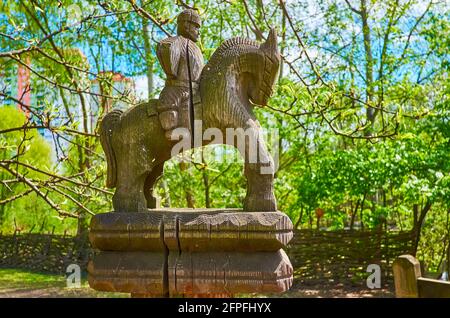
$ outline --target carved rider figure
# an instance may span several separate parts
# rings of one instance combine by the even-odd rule
[[[158,106],[159,119],[167,137],[170,141],[173,130],[179,127],[189,127],[189,110],[192,106],[192,95],[197,92],[201,72],[204,65],[202,53],[196,43],[198,40],[201,23],[200,17],[196,11],[188,9],[179,14],[177,21],[177,36],[167,38],[159,42],[157,48],[157,57],[166,75],[166,79],[165,86],[160,94]]]

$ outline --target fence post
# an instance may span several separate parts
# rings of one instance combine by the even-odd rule
[[[418,290],[417,279],[421,277],[421,273],[420,264],[418,260],[411,255],[401,255],[394,261],[393,266],[394,277],[396,297],[399,298],[418,298]]]

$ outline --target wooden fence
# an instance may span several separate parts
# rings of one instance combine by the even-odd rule
[[[287,249],[288,254],[294,267],[296,282],[302,284],[313,284],[332,285],[341,284],[365,287],[367,278],[371,273],[366,272],[369,264],[376,264],[380,266],[381,272],[381,282],[386,286],[393,286],[392,263],[399,255],[413,253],[414,234],[410,232],[359,231],[333,231],[297,230]]]
[[[65,273],[66,269],[69,264],[78,264],[82,268],[86,268],[89,257],[92,252],[86,239],[64,235],[44,234],[33,234],[29,233],[23,234],[17,232],[12,235],[2,235],[0,232],[0,267],[7,268],[16,268],[27,269],[40,272],[57,273]]]
[[[286,251],[290,258],[295,271],[295,282],[302,284],[319,284],[324,285],[349,284],[355,286],[365,286],[366,277],[370,274],[366,272],[368,264],[379,264],[382,270],[382,282],[392,287],[393,283],[392,274],[392,263],[399,255],[412,253],[413,237],[412,232],[350,231],[333,231],[297,230]],[[56,273],[64,273],[67,266],[73,263],[79,264],[85,270],[89,257],[93,252],[85,239],[62,235],[24,233],[17,232],[13,235],[0,235],[0,267],[7,268],[20,268],[43,272]]]

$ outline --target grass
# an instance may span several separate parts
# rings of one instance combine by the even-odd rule
[[[129,294],[119,293],[114,293],[98,292],[90,288],[86,279],[82,277],[80,288],[68,288],[66,285],[66,277],[62,275],[42,273],[37,273],[25,270],[17,269],[0,269],[0,297],[129,297]]]
[[[85,277],[82,276],[81,284],[81,288],[67,288],[65,275],[39,273],[18,269],[0,269],[0,298],[5,297],[48,297],[93,298],[129,297],[129,294],[123,293],[98,292],[90,288]],[[376,290],[372,291],[366,290],[357,290],[342,288],[337,288],[333,290],[324,289],[322,285],[308,287],[298,288],[293,287],[290,291],[282,294],[270,295],[246,294],[235,295],[235,297],[281,297],[286,298],[309,297],[393,297],[392,293],[386,290]]]
[[[31,287],[35,288],[58,287],[65,287],[65,277],[61,275],[56,275],[39,273],[35,273],[23,270],[17,269],[0,269],[0,289],[5,289]]]

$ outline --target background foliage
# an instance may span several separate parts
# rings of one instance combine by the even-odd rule
[[[0,229],[14,232],[14,226],[28,231],[37,222],[46,231],[85,233],[90,215],[111,210],[111,191],[104,188],[105,163],[97,134],[97,122],[104,112],[120,103],[130,106],[142,99],[157,96],[163,84],[163,73],[156,61],[155,48],[157,42],[169,34],[175,34],[175,16],[186,7],[197,7],[203,19],[200,45],[206,60],[224,39],[234,36],[244,36],[263,41],[271,25],[277,26],[283,62],[276,90],[267,108],[257,110],[259,121],[270,131],[278,131],[279,164],[275,184],[279,208],[290,216],[296,226],[329,230],[346,228],[361,231],[382,226],[386,230],[415,230],[418,255],[436,270],[449,253],[450,178],[449,29],[449,6],[447,1],[392,0],[286,1],[253,0],[227,1],[112,0],[107,2],[80,0],[0,0],[0,74],[20,65],[31,70],[31,92],[43,96],[39,103],[25,104],[5,82],[0,87],[1,103],[16,106],[32,115],[26,117],[14,106],[0,106]],[[193,162],[168,161],[157,190],[162,205],[176,207],[240,207],[245,193],[245,180],[242,174],[242,162],[218,162],[215,156],[231,149],[218,146],[199,150]],[[128,90],[114,87],[111,72],[119,72],[144,84],[145,95],[133,96]],[[45,130],[50,137],[44,140],[38,132]],[[318,208],[324,210],[324,216],[317,219]],[[91,90],[94,79],[100,90]],[[93,104],[99,111],[92,117]]]

